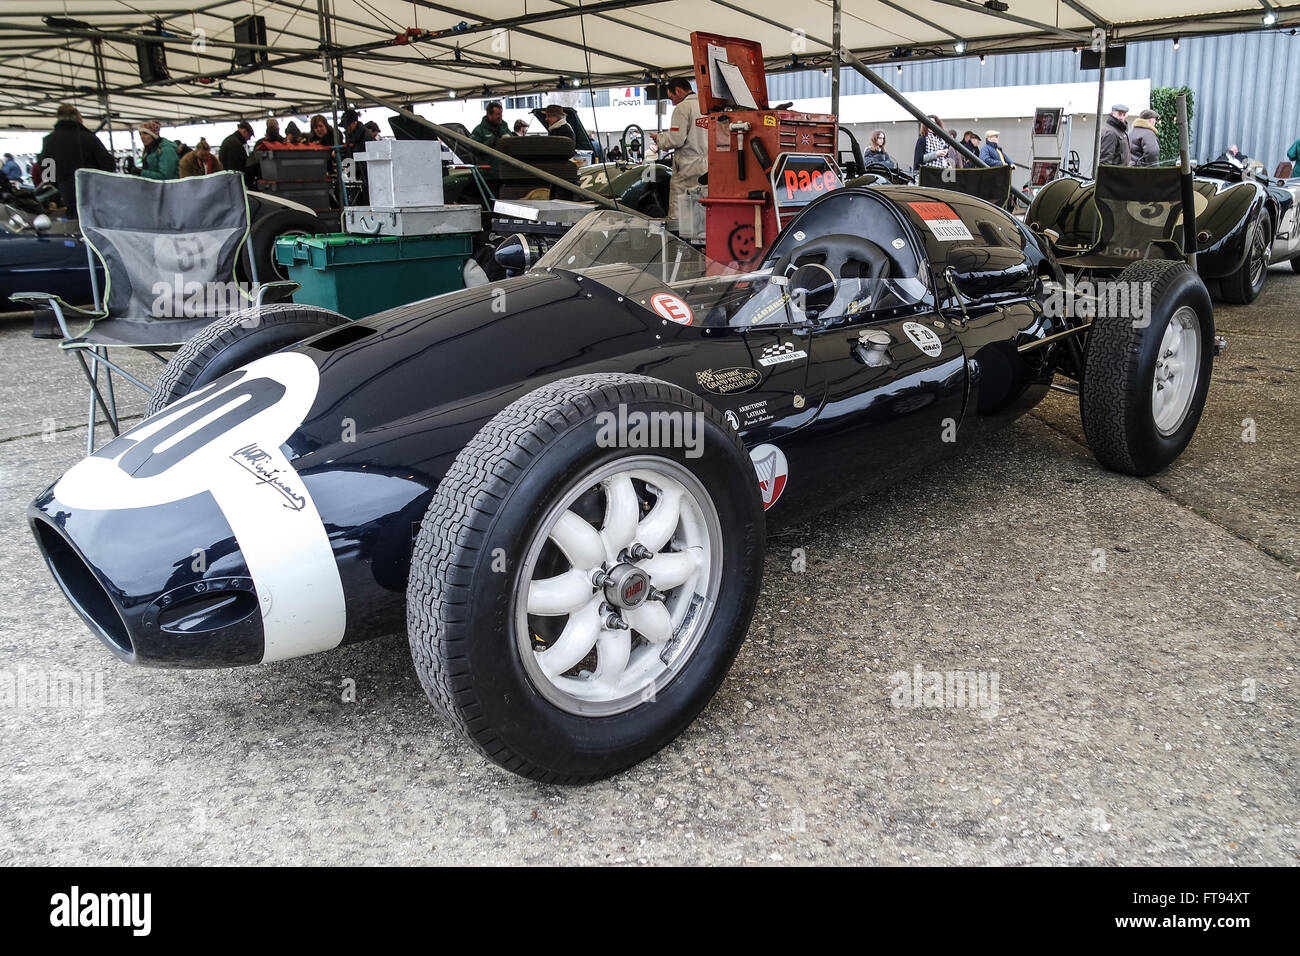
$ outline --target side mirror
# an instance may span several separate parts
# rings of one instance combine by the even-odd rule
[[[505,238],[495,249],[494,256],[496,263],[511,274],[520,274],[527,271],[540,257],[540,251],[532,239],[527,235],[516,233]]]
[[[816,320],[834,301],[838,280],[826,266],[818,263],[802,265],[790,276],[787,287],[793,309],[800,311],[810,320]]]

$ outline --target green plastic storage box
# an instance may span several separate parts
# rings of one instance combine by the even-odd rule
[[[286,236],[276,240],[275,253],[277,262],[288,267],[289,278],[302,286],[294,295],[294,302],[328,308],[355,319],[430,297],[463,288],[463,267],[473,248],[469,233],[411,237],[388,236],[366,237],[347,234],[329,234],[312,236]]]

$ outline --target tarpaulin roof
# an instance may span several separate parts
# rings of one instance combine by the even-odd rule
[[[167,124],[317,111],[330,103],[330,82],[322,64],[321,10],[328,10],[332,45],[348,83],[406,101],[637,84],[690,69],[689,32],[699,30],[759,40],[772,68],[800,69],[828,64],[832,37],[832,0],[314,0],[202,0],[185,9],[175,0],[6,0],[0,8],[0,128],[47,128],[58,102],[74,101],[92,127],[102,119],[97,92],[107,91],[116,124],[152,118]],[[991,0],[844,0],[841,43],[869,62],[930,57],[978,54],[1090,45],[1095,27],[1107,28],[1111,41],[1260,29],[1268,16],[1282,29],[1300,21],[1300,4],[1280,5],[1262,0]],[[146,83],[140,77],[135,40],[160,39],[166,51],[167,81]],[[235,44],[235,20],[253,14],[266,18],[265,50]],[[264,63],[236,69],[232,59],[238,54],[266,57]],[[97,74],[96,49],[102,53],[102,76]]]

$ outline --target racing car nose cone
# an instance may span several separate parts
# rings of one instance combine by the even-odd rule
[[[610,571],[604,589],[607,602],[618,608],[629,609],[637,607],[645,601],[650,591],[650,577],[644,570],[632,564],[622,563],[617,565]]]

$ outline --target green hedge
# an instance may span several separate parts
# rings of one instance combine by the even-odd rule
[[[1151,93],[1151,109],[1158,114],[1158,139],[1161,164],[1177,163],[1179,159],[1179,140],[1176,101],[1179,95],[1185,93],[1187,97],[1187,115],[1189,131],[1189,152],[1194,156],[1191,130],[1194,111],[1194,93],[1189,87],[1163,87],[1153,89]]]

